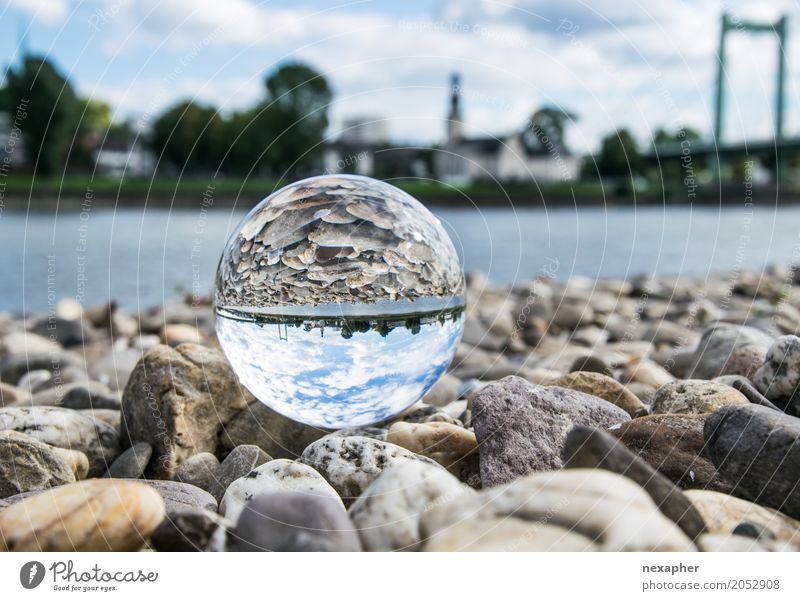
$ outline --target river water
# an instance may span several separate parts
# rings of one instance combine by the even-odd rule
[[[522,282],[544,271],[564,280],[572,275],[618,278],[644,274],[702,275],[714,271],[762,268],[769,263],[787,263],[800,258],[800,205],[774,208],[651,207],[524,209],[435,209],[463,258],[466,271],[485,271],[496,283]],[[222,245],[244,212],[220,209],[208,211],[141,208],[137,209],[74,211],[59,213],[0,212],[0,311],[41,311],[58,298],[74,297],[88,307],[113,298],[131,310],[144,309],[186,293],[204,296],[210,292]]]

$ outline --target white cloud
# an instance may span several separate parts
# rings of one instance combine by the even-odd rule
[[[49,25],[60,23],[67,15],[69,6],[67,0],[6,0],[7,6],[13,8],[23,11],[31,15],[35,19],[40,20]]]
[[[542,104],[562,105],[580,116],[568,139],[578,152],[594,148],[599,138],[617,126],[628,126],[644,141],[655,126],[687,123],[710,134],[721,0],[640,0],[636,3],[521,0],[515,4],[475,0],[442,0],[435,15],[406,21],[381,12],[278,7],[244,0],[229,0],[222,9],[212,0],[126,0],[109,23],[106,40],[120,54],[146,44],[165,62],[177,62],[200,43],[203,47],[190,76],[167,83],[151,77],[133,82],[126,94],[98,81],[98,91],[107,91],[125,110],[136,111],[141,99],[163,94],[170,102],[188,94],[229,107],[243,106],[260,94],[264,71],[288,56],[307,61],[327,76],[335,91],[331,134],[346,116],[365,114],[386,116],[393,138],[435,143],[443,138],[448,94],[448,75],[454,70],[462,73],[466,127],[469,134],[504,133],[521,126],[531,110]],[[729,46],[731,103],[726,123],[731,137],[769,135],[772,120],[774,40],[734,35]],[[798,12],[792,0],[735,0],[725,4],[736,17],[771,21],[786,11]],[[219,69],[199,76],[197,67],[210,53],[223,53],[231,59]],[[796,106],[800,91],[795,81],[789,81],[786,107]],[[790,66],[800,64],[800,44],[789,44]],[[798,130],[800,116],[790,115],[786,127]],[[239,67],[243,59],[252,68],[244,74]]]

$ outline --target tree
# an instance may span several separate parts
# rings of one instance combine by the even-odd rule
[[[16,69],[8,69],[7,80],[6,105],[13,118],[20,106],[24,108],[25,118],[17,120],[26,146],[27,163],[37,166],[37,170],[44,175],[50,175],[63,168],[70,142],[75,134],[79,104],[74,90],[66,78],[60,74],[51,62],[43,57],[26,56]]]
[[[567,110],[556,107],[546,106],[535,111],[529,120],[528,127],[523,136],[523,141],[529,149],[553,149],[563,152],[566,148],[564,137],[566,126],[577,119],[577,115]]]
[[[265,83],[268,94],[265,104],[260,108],[272,114],[264,118],[278,129],[274,133],[273,144],[269,151],[269,162],[280,175],[294,175],[312,167],[321,154],[323,137],[328,125],[327,111],[332,99],[332,92],[325,78],[311,67],[300,63],[291,63],[282,66],[275,72],[267,77]]]
[[[152,149],[160,159],[183,171],[191,172],[210,171],[218,167],[224,151],[223,145],[225,124],[216,109],[210,106],[203,106],[190,101],[183,101],[163,112],[154,122],[151,140]]]
[[[700,140],[700,135],[697,130],[689,126],[680,126],[671,132],[661,126],[653,133],[653,147],[657,149],[674,145],[678,145],[685,141],[694,142]]]
[[[602,141],[600,153],[596,158],[596,166],[597,172],[600,176],[617,177],[631,177],[641,174],[643,170],[643,160],[637,144],[631,133],[624,128],[607,135]]]

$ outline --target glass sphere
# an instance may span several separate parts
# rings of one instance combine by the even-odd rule
[[[394,186],[366,177],[337,175],[314,177],[291,184],[271,194],[246,215],[227,242],[217,272],[215,297],[218,339],[237,376],[258,400],[293,420],[323,428],[356,427],[386,420],[418,401],[441,376],[453,358],[463,328],[464,290],[463,269],[453,244],[438,219],[417,200]]]

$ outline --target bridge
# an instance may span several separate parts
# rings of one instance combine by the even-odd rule
[[[784,180],[789,175],[792,160],[800,157],[800,137],[788,137],[784,136],[786,62],[786,44],[788,33],[788,18],[785,14],[775,23],[763,23],[739,20],[723,12],[718,53],[716,57],[717,67],[713,137],[710,141],[697,141],[659,145],[646,153],[645,158],[649,165],[656,166],[679,160],[686,167],[686,161],[705,162],[716,179],[722,179],[727,168],[737,161],[758,160],[760,164],[771,170],[776,181]],[[729,142],[723,141],[723,131],[726,102],[726,37],[732,33],[771,34],[776,36],[778,44],[778,56],[774,107],[774,138],[765,140]]]

